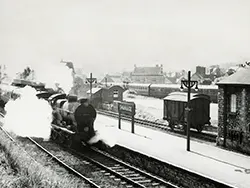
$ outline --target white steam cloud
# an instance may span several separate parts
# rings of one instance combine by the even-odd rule
[[[36,96],[36,90],[28,86],[24,87],[26,88],[21,89],[21,94],[20,98],[16,99],[15,101],[11,100],[6,104],[5,108],[7,112],[4,119],[4,127],[7,131],[14,132],[16,135],[26,137],[26,136],[43,138],[47,140],[50,136],[51,129],[52,113],[52,109],[48,102],[42,99],[38,99]]]
[[[51,64],[45,68],[34,68],[36,76],[36,80],[41,82],[45,83],[46,87],[57,89],[58,86],[63,89],[63,90],[65,93],[69,93],[73,85],[73,81],[72,70],[68,68],[65,64],[61,64],[59,63],[57,64]]]
[[[103,142],[110,147],[116,146],[114,145],[117,143],[117,139],[115,137],[116,134],[113,131],[112,133],[112,128],[108,127],[97,127],[97,132],[95,136],[88,141],[89,144],[93,144],[99,142],[97,141],[101,141]]]

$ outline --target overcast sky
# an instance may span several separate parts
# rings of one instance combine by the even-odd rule
[[[163,63],[165,71],[193,68],[197,65],[207,65],[231,62],[243,62],[250,59],[250,0],[149,0],[0,0],[0,60],[13,68],[26,64],[43,63],[58,63],[61,59],[74,61],[75,66],[85,67],[85,71],[95,73],[120,71],[126,69],[132,71],[134,64],[148,66]]]

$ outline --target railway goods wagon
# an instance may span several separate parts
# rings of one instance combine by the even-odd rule
[[[182,124],[184,128],[185,132],[186,131],[187,121],[187,114],[185,108],[186,110],[187,104],[187,93],[183,92],[173,92],[168,95],[168,96],[164,98],[164,115],[163,119],[168,121],[171,128],[172,129],[174,129],[174,126],[178,124]],[[190,100],[190,104],[191,110],[189,115],[190,119],[190,126],[191,128],[195,128],[198,132],[201,132],[206,124],[210,124],[210,98],[208,95],[191,93]]]

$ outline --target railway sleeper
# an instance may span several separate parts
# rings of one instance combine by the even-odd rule
[[[124,167],[120,166],[114,166],[112,167],[109,168],[116,170],[117,169],[122,169]]]
[[[132,173],[130,174],[124,174],[124,176],[129,177],[139,177],[140,175],[141,174],[137,174],[133,172],[133,175]]]
[[[133,188],[133,186],[131,185],[126,185],[126,188]]]
[[[149,182],[151,186],[152,180],[146,179],[144,180],[138,180],[137,182],[141,184],[149,184]]]
[[[153,186],[157,186],[161,184],[159,183],[155,182],[151,184]]]
[[[123,172],[130,171],[130,169],[123,168],[121,169],[116,170],[116,172]]]
[[[137,182],[140,180],[145,180],[146,178],[141,176],[138,176],[134,177],[128,177],[131,179]]]
[[[124,175],[135,174],[135,172],[131,171],[127,171],[125,172],[118,172],[122,175]]]

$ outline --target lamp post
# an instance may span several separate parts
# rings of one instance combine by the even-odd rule
[[[85,82],[90,84],[90,102],[92,99],[92,85],[94,82],[97,83],[97,79],[92,77],[92,73],[90,73],[90,77],[85,79],[88,80]]]
[[[188,79],[186,80],[181,80],[181,85],[180,89],[183,90],[183,85],[188,89],[187,102],[187,108],[185,109],[187,112],[187,130],[186,128],[187,134],[187,151],[190,151],[190,116],[189,112],[191,111],[190,104],[190,99],[191,89],[194,85],[195,87],[196,92],[198,89],[198,81],[195,81],[191,80],[191,71],[188,71]]]

